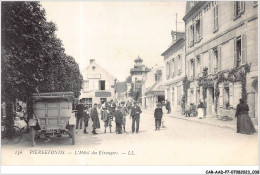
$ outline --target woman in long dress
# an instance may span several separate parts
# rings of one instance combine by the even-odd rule
[[[246,134],[254,134],[252,133],[256,132],[255,128],[251,120],[251,119],[248,114],[249,108],[245,101],[241,97],[240,101],[241,102],[237,105],[235,117],[237,117],[237,133]]]
[[[204,110],[203,112],[204,108],[204,105],[202,101],[200,99],[198,107],[198,117],[199,119],[203,119],[204,117]]]

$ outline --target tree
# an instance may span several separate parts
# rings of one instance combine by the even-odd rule
[[[74,58],[66,55],[61,41],[56,36],[55,31],[57,30],[56,25],[52,22],[47,22],[45,15],[45,11],[39,2],[17,2],[2,2],[2,11],[1,28],[2,36],[1,40],[2,44],[1,61],[1,75],[2,101],[6,101],[6,109],[8,126],[11,126],[13,114],[13,105],[16,99],[26,102],[30,106],[30,99],[32,93],[39,92],[72,91],[73,91],[76,97],[79,97],[82,83],[82,75],[80,74],[79,67]],[[28,110],[29,116],[32,111]],[[30,107],[26,109],[31,109]]]

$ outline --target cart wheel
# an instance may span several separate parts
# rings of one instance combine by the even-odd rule
[[[35,132],[34,127],[30,127],[30,134],[31,140],[31,144],[34,148],[35,144]]]
[[[74,125],[70,125],[70,133],[72,140],[72,145],[75,145],[75,126]]]

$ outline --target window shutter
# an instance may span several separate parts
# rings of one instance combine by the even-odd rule
[[[243,65],[244,64],[246,63],[246,35],[242,35],[241,44],[241,53],[242,61],[241,59]]]
[[[93,82],[95,83],[95,88],[93,89],[98,90],[99,90],[99,81],[98,81]]]
[[[208,72],[211,73],[212,73],[212,49],[210,49],[209,52],[209,59]]]
[[[218,4],[216,4],[215,9],[215,16],[216,14],[215,19],[215,30],[218,30]]]
[[[237,15],[236,10],[237,12],[236,8],[237,10],[237,5],[236,1],[232,2],[234,3],[234,17],[238,16]]]
[[[110,85],[109,81],[106,81],[105,84],[105,90],[110,90]]]
[[[182,54],[180,54],[179,57],[179,63],[180,69],[180,73],[182,73],[182,66],[183,66],[182,62],[183,62],[182,58]]]
[[[219,107],[223,107],[223,85],[221,85],[223,84],[219,85],[220,94],[219,95]]]
[[[178,66],[179,62],[178,61],[178,57],[177,57],[173,60],[175,60],[174,63],[174,72],[176,76],[179,72],[178,71]]]
[[[244,1],[240,1],[241,14],[242,13],[245,11],[245,2]]]
[[[194,25],[193,23],[194,27],[193,26],[194,34],[194,43],[197,42],[197,38],[196,25],[198,21],[196,20],[194,20]]]
[[[203,17],[201,15],[200,22],[200,38],[202,38],[203,26]]]
[[[221,45],[219,45],[218,48],[218,71],[221,71]]]
[[[214,27],[213,31],[217,30],[216,29],[216,5],[213,9],[214,13],[214,19],[213,17],[214,23]]]
[[[234,67],[237,67],[237,53],[236,50],[237,52],[236,38],[234,40]]]
[[[187,28],[187,37],[188,35],[187,39],[188,37],[187,43],[188,41],[187,45],[190,46],[190,28]]]
[[[231,107],[233,107],[233,83],[229,83],[229,102]]]

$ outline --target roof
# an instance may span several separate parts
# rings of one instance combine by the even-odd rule
[[[131,67],[130,72],[150,72],[148,71],[152,70],[146,67],[145,68],[143,71],[143,67],[135,67],[137,68],[132,68]]]
[[[162,78],[161,79],[153,84],[145,93],[145,95],[149,94],[150,93],[162,91],[160,92],[164,92],[164,88]]]
[[[184,42],[184,38],[180,38],[180,39],[171,45],[170,45],[168,49],[161,54],[161,56],[164,56],[168,53],[175,48],[178,48],[176,47],[181,45],[183,47],[185,43]]]
[[[133,61],[138,62],[143,62],[143,61],[139,56],[138,54],[138,57]]]
[[[197,12],[200,7],[205,3],[209,2],[211,1],[187,1],[186,4],[186,9],[185,16],[183,18],[184,21],[186,21],[186,19],[194,13]],[[194,4],[192,7],[191,3],[195,3]]]

